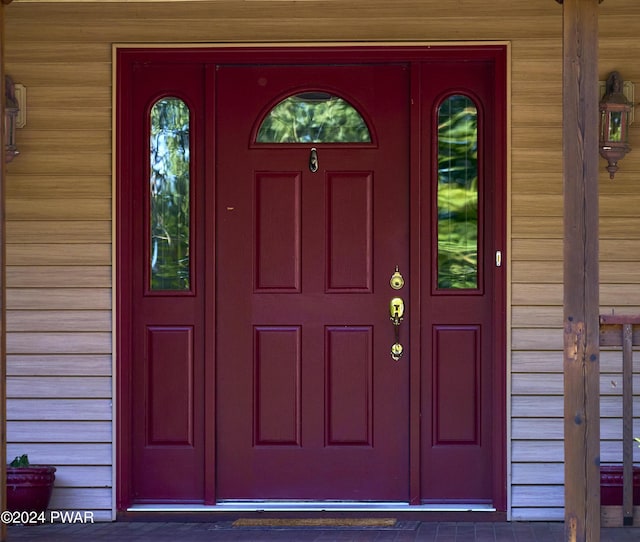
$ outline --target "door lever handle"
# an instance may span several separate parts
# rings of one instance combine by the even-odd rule
[[[391,356],[394,361],[398,361],[402,357],[404,349],[400,341],[399,330],[400,332],[400,325],[404,316],[405,307],[403,299],[399,297],[395,297],[391,299],[389,308],[390,314],[390,319],[394,327],[395,341],[391,348]]]
[[[392,321],[394,326],[399,326],[403,318],[404,314],[404,301],[400,297],[396,297],[391,299],[390,306],[390,318]]]

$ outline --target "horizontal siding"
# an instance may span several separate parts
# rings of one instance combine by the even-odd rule
[[[12,442],[29,443],[53,442],[70,443],[76,442],[85,443],[99,442],[108,443],[112,442],[112,421],[101,422],[91,421],[73,421],[7,421],[7,439]]]
[[[564,444],[562,440],[518,440],[512,439],[511,444],[512,459],[514,463],[513,468],[519,463],[562,463],[564,458]],[[620,463],[622,456],[622,441],[601,441],[601,459],[602,463]],[[536,485],[537,480],[533,477],[528,483]]]
[[[7,265],[29,266],[40,265],[85,265],[89,266],[110,265],[111,261],[111,244],[67,244],[64,251],[60,251],[58,245],[46,244],[24,244],[7,246],[6,257]]]
[[[564,437],[564,417],[559,418],[512,418],[512,438],[520,440],[535,440],[539,439],[552,440],[562,440]],[[618,440],[622,439],[622,424],[620,420],[616,418],[607,418],[601,420],[600,428],[602,440]],[[635,421],[633,428],[635,434],[640,434],[640,416]]]
[[[100,509],[106,511],[110,510],[112,506],[111,488],[98,488],[94,487],[88,488],[62,487],[54,486],[54,489],[49,507],[51,510],[65,510],[84,511],[88,509],[87,503],[91,503],[92,510]]]
[[[7,398],[81,398],[85,397],[96,398],[111,398],[111,377],[50,377],[26,376],[24,377],[7,377]]]
[[[564,463],[533,463],[518,463],[513,465],[512,472],[512,482],[517,485],[525,485],[530,484],[531,480],[535,479],[538,484],[545,485],[562,485],[564,481]]]
[[[561,261],[549,261],[545,262],[537,261],[524,261],[515,263],[512,267],[512,279],[514,283],[543,283],[545,284],[562,283],[563,274]],[[637,262],[633,261],[612,261],[610,262],[603,262],[600,267],[600,278],[603,283],[618,283],[625,284],[628,288],[633,286],[633,282],[637,274]]]
[[[514,213],[524,214],[527,213],[540,213],[549,216],[557,216],[561,217],[563,213],[563,202],[562,193],[556,194],[543,194],[530,194],[514,195],[512,199],[512,206]],[[619,194],[601,196],[599,200],[600,208],[600,215],[603,221],[609,216],[613,216],[619,218],[622,216],[628,216],[637,217],[631,208],[620,211]],[[628,194],[625,196],[630,198],[631,203],[640,204],[640,196],[633,194]],[[541,155],[539,158],[544,159]]]
[[[89,199],[96,198],[109,199],[111,192],[111,175],[107,174],[98,175],[94,172],[90,175],[82,175],[76,174],[70,177],[50,174],[19,173],[13,172],[7,183],[7,197],[14,199],[28,199],[35,194],[42,198],[51,198],[62,199],[66,198],[81,199]],[[51,137],[50,131],[42,130],[42,140],[39,147],[45,146],[48,150],[47,137]],[[16,227],[12,222],[7,224],[7,232]],[[14,221],[19,223],[17,226],[25,226],[19,218]],[[56,223],[65,224],[65,219],[55,221]],[[32,140],[34,151],[36,151],[36,142]],[[34,223],[33,228],[39,225]],[[28,242],[33,242],[37,237]],[[59,242],[65,242],[60,240],[56,237]],[[85,133],[84,138],[88,139]]]
[[[80,355],[52,354],[47,353],[36,355],[31,354],[23,355],[9,355],[7,359],[7,375],[13,376],[110,376],[112,371],[112,362],[110,354],[95,354],[89,355],[85,353]]]
[[[513,488],[512,498],[515,506],[530,507],[540,507],[544,508],[555,507],[564,507],[564,487],[561,485],[518,485]]]
[[[28,95],[27,127],[18,131],[18,144],[22,154],[7,167],[7,298],[9,420],[15,436],[28,432],[28,423],[69,423],[98,422],[94,430],[111,420],[112,200],[111,185],[112,43],[354,41],[381,40],[511,40],[511,237],[507,255],[511,267],[511,339],[513,440],[510,444],[513,480],[511,510],[513,520],[563,520],[562,476],[563,445],[558,427],[563,414],[562,383],[562,76],[561,7],[555,3],[524,0],[465,0],[453,11],[449,3],[432,0],[304,0],[267,0],[257,3],[232,0],[144,3],[13,3],[6,7],[6,68],[16,81],[27,86]],[[640,198],[635,181],[640,174],[640,153],[629,153],[613,183],[600,168],[601,312],[640,312]],[[98,518],[111,519],[111,444],[99,443],[28,442],[28,453],[37,459],[60,465],[60,486],[54,493],[53,506],[95,510]],[[615,68],[631,81],[640,81],[639,53],[640,5],[636,0],[617,0],[600,11],[600,78]],[[602,352],[602,414],[612,435],[620,412],[619,367],[616,353]],[[613,461],[622,454],[619,440],[603,441],[602,460]],[[25,452],[25,443],[9,443],[10,455]],[[632,126],[631,140],[639,140],[639,122]]]
[[[11,200],[11,205],[7,207],[6,216],[7,220],[59,220],[63,221],[70,220],[111,220],[111,204],[110,200],[97,197],[91,198],[74,199],[74,205],[70,205],[68,201],[61,201],[33,195],[33,197],[16,198]],[[7,247],[11,244],[9,239]]]
[[[602,284],[600,291],[600,296],[602,307],[601,313],[609,313],[612,311],[608,307],[618,308],[617,312],[621,314],[623,309],[625,313],[631,313],[640,306],[640,291],[632,284]],[[558,296],[562,300],[562,284],[514,284],[512,288],[513,296],[513,303],[517,305],[557,305]]]
[[[22,443],[9,442],[7,449],[7,457],[12,458],[27,452],[31,463],[36,464],[50,464],[57,467],[66,465],[89,466],[110,466],[112,462],[112,445],[105,443],[29,443],[27,447]]]
[[[563,243],[562,239],[549,239],[539,240],[526,238],[522,239],[516,239],[514,238],[512,242],[512,258],[518,261],[544,261],[548,260],[555,261],[562,261],[563,247]],[[640,253],[640,239],[611,239],[607,240],[602,240],[599,245],[600,257],[607,261],[629,261],[633,263],[635,255]]]
[[[111,266],[83,266],[79,265],[59,266],[44,265],[40,266],[27,266],[15,265],[7,268],[7,279],[13,286],[14,290],[20,288],[76,288],[80,287],[109,289],[111,285]],[[65,293],[74,293],[74,291],[66,290]],[[74,290],[81,292],[87,290]],[[41,294],[45,293],[40,289]]]
[[[74,161],[74,168],[78,174],[86,175],[95,174],[109,174],[111,170],[111,164],[110,157],[98,152],[90,152],[76,153],[71,150],[64,152],[58,152],[52,155],[39,157],[36,154],[34,158],[27,166],[26,161],[19,162],[15,167],[16,173],[27,172],[31,174],[42,175],[46,174],[53,175],[62,175],[67,168],[70,162]],[[107,111],[104,115],[110,119],[111,111]],[[50,119],[55,123],[55,118]],[[61,117],[63,113],[58,113]],[[68,118],[64,120],[68,123]],[[58,120],[62,121],[62,117]]]
[[[23,332],[21,333],[12,333],[7,340],[7,354],[13,354],[64,353],[75,354],[90,353],[108,353],[112,351],[111,333],[68,332],[46,333],[42,332],[34,333]]]
[[[555,374],[534,374],[514,375],[512,382],[513,393],[516,395],[538,395],[545,394],[552,395],[556,394],[561,395],[563,392],[563,373]],[[607,394],[620,395],[620,390],[622,390],[622,374],[600,374],[600,390],[601,394]],[[633,385],[636,390],[640,389],[640,374],[633,376]]]
[[[85,487],[100,486],[107,488],[112,486],[113,481],[111,468],[107,466],[95,466],[91,467],[81,466],[59,466],[56,472],[56,483],[57,487]]]
[[[564,358],[556,352],[550,351],[514,351],[512,355],[512,372],[517,373],[563,373],[562,363]],[[601,349],[601,371],[605,373],[619,373],[622,369],[622,361],[620,351]],[[633,362],[634,372],[640,372],[640,352],[635,352]]]
[[[8,422],[20,420],[64,421],[81,421],[85,420],[102,421],[112,421],[112,399],[53,399],[49,398],[43,399],[11,399],[7,399],[7,418]]]
[[[112,303],[111,289],[105,288],[95,288],[91,289],[71,288],[46,289],[41,288],[12,288],[7,290],[7,310],[21,309],[30,310],[50,309],[57,310],[110,310]]]
[[[511,401],[512,421],[515,423],[518,419],[525,418],[541,419],[552,418],[563,418],[564,401],[562,396],[546,396],[542,402],[539,396],[528,396],[524,395],[513,397]],[[601,418],[615,418],[618,425],[622,416],[622,402],[619,396],[607,396],[601,398],[600,409]],[[634,398],[634,412],[640,413],[640,395]]]
[[[52,236],[60,244],[68,244],[77,243],[86,244],[90,243],[111,244],[111,221],[42,221],[14,221],[8,224],[7,233],[15,244],[36,244],[48,236]]]
[[[512,519],[517,520],[563,520],[564,478],[563,419],[564,413],[563,372],[563,199],[562,164],[558,151],[562,148],[561,113],[555,100],[547,113],[543,110],[551,95],[561,96],[554,80],[563,74],[551,63],[548,75],[543,65],[561,45],[549,40],[531,40],[534,49],[524,52],[531,42],[513,41],[514,65],[520,53],[531,59],[531,81],[513,81],[513,107],[523,112],[513,114],[512,149],[511,247],[512,269],[512,363],[511,432]],[[600,167],[600,313],[640,314],[640,277],[637,272],[640,258],[640,228],[639,197],[633,182],[640,170],[640,156],[629,156],[621,164],[615,183],[609,181]],[[640,81],[640,66],[631,60],[640,53],[635,36],[640,30],[639,20],[626,22],[624,36],[615,36],[615,21],[620,22],[626,9],[638,10],[638,2],[623,1],[612,9],[600,10],[600,78],[604,80],[609,71],[618,68],[627,80]],[[604,349],[601,353],[601,461],[618,462],[622,457],[621,431],[622,427],[621,352]],[[634,352],[636,433],[640,416],[640,352]],[[640,122],[632,126],[632,137],[638,138]],[[635,449],[635,460],[640,462],[640,449]]]
[[[564,521],[564,509],[559,507],[553,508],[548,507],[544,508],[537,507],[537,508],[518,507],[513,509],[512,516],[512,520],[517,521]]]
[[[188,41],[192,42],[207,41],[231,42],[238,41],[282,41],[284,36],[289,41],[345,41],[410,39],[444,40],[459,39],[492,40],[507,36],[516,39],[532,33],[531,20],[525,16],[508,15],[496,8],[491,9],[492,25],[478,25],[478,15],[461,16],[450,9],[446,17],[438,17],[429,12],[434,2],[412,3],[412,7],[401,16],[382,17],[377,10],[381,2],[360,3],[362,8],[344,13],[343,6],[336,8],[332,16],[322,3],[299,2],[285,3],[290,8],[274,16],[270,3],[263,3],[259,15],[251,4],[251,17],[225,17],[216,10],[216,19],[211,17],[210,9],[203,18],[188,19],[187,10],[181,10],[180,24],[176,24],[176,13],[164,20],[158,20],[150,25],[148,18],[142,26],[137,17],[128,18],[132,12],[125,8],[112,19],[92,19],[82,23],[82,36],[105,43],[109,41],[120,42]],[[44,40],[44,36],[55,41],[65,41],[69,36],[66,25],[55,25],[39,22],[24,26],[19,36],[7,32],[8,42],[12,37],[32,41]],[[547,17],[538,17],[536,34],[546,38],[561,36],[560,18],[550,10]],[[95,81],[100,77],[99,67],[90,70]],[[214,4],[242,5],[231,0]],[[416,13],[417,6],[424,6],[420,12]],[[469,28],[474,28],[470,39]],[[400,6],[394,13],[402,12]],[[470,14],[475,8],[469,8]]]
[[[110,312],[105,310],[67,311],[39,311],[39,312],[23,310],[24,311],[9,311],[7,318],[8,324],[6,329],[10,332],[41,332],[54,331],[65,332],[80,331],[84,332],[91,331],[110,332],[112,324]]]

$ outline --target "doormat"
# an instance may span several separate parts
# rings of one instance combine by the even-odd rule
[[[346,527],[367,528],[390,528],[396,526],[397,519],[393,518],[302,518],[298,519],[294,518],[282,518],[266,519],[242,518],[234,521],[232,527],[256,527],[260,528],[279,527],[299,527],[342,528]]]

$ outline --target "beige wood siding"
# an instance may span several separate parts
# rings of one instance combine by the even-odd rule
[[[510,273],[511,360],[510,387],[510,507],[513,519],[559,519],[563,518],[562,367],[562,146],[561,133],[562,7],[551,0],[452,0],[305,0],[89,3],[44,3],[15,1],[6,8],[6,71],[28,89],[28,125],[17,134],[21,155],[8,166],[7,195],[9,457],[26,451],[35,460],[60,466],[53,507],[94,510],[103,520],[111,517],[112,460],[111,281],[111,201],[112,43],[181,43],[505,40],[512,42],[511,121],[510,247],[506,247]],[[613,183],[601,169],[601,312],[640,313],[640,121],[630,131],[635,150],[623,162]],[[613,69],[619,69],[625,79],[640,83],[640,3],[635,0],[620,0],[601,4],[601,80]],[[619,354],[606,352],[602,357],[603,461],[621,459]]]

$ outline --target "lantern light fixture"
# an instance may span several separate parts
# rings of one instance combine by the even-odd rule
[[[5,163],[11,162],[19,153],[16,144],[16,130],[18,122],[19,104],[16,95],[14,82],[10,76],[5,75],[5,107],[4,109]]]
[[[628,139],[629,129],[633,104],[628,100],[623,91],[624,82],[618,71],[610,72],[606,84],[605,93],[599,104],[600,118],[599,150],[602,157],[608,162],[607,169],[612,180],[618,169],[618,162],[631,150]]]

